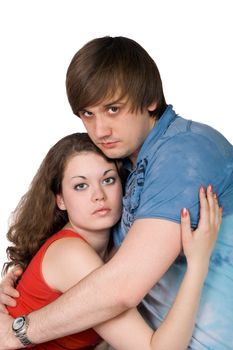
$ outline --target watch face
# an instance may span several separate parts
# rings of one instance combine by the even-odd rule
[[[20,330],[24,324],[25,320],[24,317],[19,317],[15,319],[13,323],[13,329],[16,331]]]

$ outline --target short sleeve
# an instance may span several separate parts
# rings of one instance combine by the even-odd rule
[[[219,183],[224,175],[220,170],[224,165],[224,160],[221,156],[214,143],[210,140],[202,135],[195,134],[191,132],[185,132],[168,139],[161,146],[155,153],[149,156],[145,173],[144,184],[140,194],[139,205],[135,214],[135,219],[144,218],[160,218],[170,220],[176,222],[180,222],[180,214],[183,207],[188,208],[190,212],[192,225],[194,228],[197,224],[199,219],[199,190],[201,185],[207,187],[208,183],[214,185]]]

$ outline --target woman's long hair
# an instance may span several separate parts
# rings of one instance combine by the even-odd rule
[[[11,244],[7,249],[8,262],[4,263],[3,272],[5,274],[11,265],[20,265],[24,271],[33,257],[45,241],[52,235],[64,227],[68,220],[67,212],[59,209],[56,203],[56,195],[62,193],[62,181],[67,161],[76,154],[82,152],[93,152],[99,154],[111,162],[114,161],[106,158],[103,154],[92,142],[86,133],[74,133],[63,138],[59,141],[50,149],[39,168],[30,186],[28,191],[21,199],[11,216],[11,222],[7,233],[7,237]]]

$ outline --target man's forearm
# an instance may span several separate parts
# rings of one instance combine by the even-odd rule
[[[94,271],[74,287],[69,290],[54,302],[39,310],[29,314],[29,325],[27,333],[28,338],[36,344],[44,342],[70,334],[76,333],[88,328],[93,327],[105,321],[114,317],[129,308],[135,307],[154,284],[160,279],[180,251],[180,230],[179,225],[174,223],[151,219],[139,220],[134,224],[124,240],[121,247],[110,261],[106,264]],[[5,330],[11,322],[2,329],[3,336],[6,332]],[[156,239],[157,244],[153,245]],[[0,344],[4,343],[0,339]],[[15,349],[9,347],[5,349]]]
[[[44,342],[70,334],[76,333],[92,327],[109,319],[121,313],[127,308],[119,298],[120,294],[112,282],[113,275],[110,280],[105,276],[109,273],[105,266],[104,266],[96,270],[79,283],[53,302],[45,307],[29,314],[29,325],[27,333],[29,339],[35,344]],[[108,287],[111,292],[107,293]],[[102,293],[101,294],[101,290],[106,292]]]
[[[72,288],[46,307],[34,312],[29,315],[30,321],[27,334],[30,340],[35,343],[39,343],[58,338],[69,334],[73,334],[95,326],[118,315],[129,308],[135,307],[149,290],[161,277],[174,260],[180,249],[180,226],[171,222],[167,222],[163,220],[146,219],[144,220],[139,220],[134,224],[124,240],[120,248],[111,260],[107,263],[94,271]],[[156,238],[157,244],[155,249],[154,243]],[[142,247],[144,247],[143,256],[142,255]]]

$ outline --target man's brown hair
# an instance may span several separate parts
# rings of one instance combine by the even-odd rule
[[[68,68],[66,80],[66,86],[68,99],[74,114],[79,116],[79,112],[89,106],[93,106],[101,102],[107,98],[111,98],[119,93],[119,98],[126,97],[130,103],[132,111],[146,108],[153,103],[157,103],[156,109],[149,114],[159,118],[166,108],[166,103],[163,92],[162,83],[158,69],[155,63],[146,51],[138,43],[131,39],[123,37],[107,37],[97,38],[84,45],[74,56]]]

